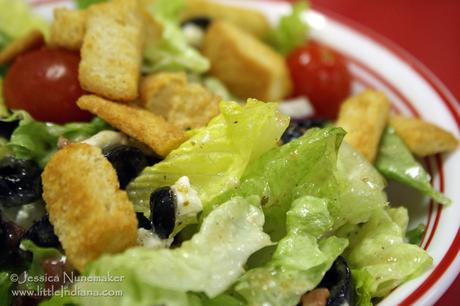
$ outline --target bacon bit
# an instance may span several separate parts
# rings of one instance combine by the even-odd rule
[[[326,288],[318,288],[304,294],[301,299],[301,305],[304,306],[326,306],[328,298],[329,298],[329,290]]]

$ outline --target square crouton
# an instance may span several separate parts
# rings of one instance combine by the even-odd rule
[[[372,90],[366,90],[355,96],[348,98],[341,106],[337,122],[337,126],[344,128],[347,133],[344,140],[358,150],[371,164],[375,159],[380,141],[381,136],[388,120],[390,107],[390,103],[384,93]]]
[[[52,46],[60,47],[72,50],[80,50],[84,39],[87,11],[83,10],[75,10],[64,8],[58,8],[54,10],[54,18],[50,28],[50,37],[49,44]]]
[[[0,52],[0,65],[7,64],[11,62],[19,55],[29,50],[37,48],[45,44],[44,35],[39,31],[36,30],[32,30],[24,36],[17,39],[11,43],[5,48]]]
[[[284,58],[279,54],[254,36],[229,23],[221,21],[214,21],[209,28],[205,37],[203,48],[203,54],[208,57],[211,63],[210,73],[222,81],[230,90],[241,98],[254,98],[266,101],[277,101],[287,96],[291,92],[292,86],[288,69]]]
[[[205,0],[187,0],[185,9],[182,13],[181,20],[185,21],[197,17],[210,17],[211,19],[227,21],[252,34],[262,39],[267,34],[270,29],[270,25],[265,15],[258,11],[253,9],[223,4]]]
[[[87,110],[101,118],[119,130],[150,147],[154,152],[163,157],[169,154],[169,152],[176,148],[186,140],[186,136],[182,129],[168,122],[160,116],[156,115],[149,111],[142,109],[114,102],[92,95],[84,95],[77,101],[77,105],[82,109]]]
[[[138,95],[138,87],[143,49],[143,13],[137,0],[114,0],[114,1],[91,6],[87,11],[86,31],[81,52],[81,60],[79,70],[79,78],[82,88],[88,91],[116,101],[130,101],[136,99]]]
[[[199,84],[188,83],[185,73],[169,73],[165,72],[152,75],[145,77],[141,82],[140,92],[142,101],[145,108],[163,117],[168,121],[180,127],[184,130],[206,126],[209,121],[219,113],[219,106],[220,98],[209,91]]]
[[[394,116],[390,118],[390,126],[394,128],[397,133],[403,140],[406,144],[411,152],[418,156],[422,157],[445,152],[453,151],[458,145],[458,140],[449,132],[433,124],[420,119],[401,116]]]

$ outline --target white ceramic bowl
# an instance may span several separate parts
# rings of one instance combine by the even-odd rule
[[[311,27],[312,37],[337,50],[348,58],[354,79],[353,90],[356,92],[366,87],[384,90],[392,101],[394,110],[404,114],[420,117],[433,122],[450,131],[459,138],[460,134],[460,105],[439,80],[415,59],[389,41],[358,25],[327,12],[311,11],[304,15]],[[434,266],[423,275],[400,286],[381,302],[380,305],[432,305],[445,292],[460,270],[460,189],[457,184],[460,180],[460,149],[447,156],[437,156],[424,160],[433,177],[433,184],[453,200],[454,204],[449,207],[443,207],[424,198],[407,188],[397,185],[389,186],[390,201],[408,207],[411,219],[410,228],[422,223],[427,224],[427,231],[421,245],[434,259]],[[289,12],[289,4],[285,1],[247,1],[227,0],[228,3],[256,8],[265,13],[270,20],[274,22],[283,14]],[[60,6],[73,7],[71,0],[27,0],[33,5],[35,10],[50,20],[53,7]]]

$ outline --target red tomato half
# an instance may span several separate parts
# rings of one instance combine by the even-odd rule
[[[307,96],[315,108],[315,117],[327,119],[336,119],[341,103],[350,95],[351,87],[351,76],[344,57],[332,50],[314,41],[311,41],[307,44],[296,49],[289,54],[287,60],[294,86],[294,96]]]
[[[44,48],[26,53],[18,57],[8,70],[4,80],[4,94],[5,100],[9,108],[26,110],[34,119],[42,121],[48,121],[58,123],[65,123],[73,121],[87,121],[92,117],[90,113],[80,110],[76,104],[77,99],[84,93],[79,83],[78,76],[78,67],[80,60],[79,54],[71,51],[56,49]]]

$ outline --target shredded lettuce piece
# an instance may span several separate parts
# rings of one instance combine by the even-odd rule
[[[192,186],[196,188],[205,208],[211,200],[220,194],[237,185],[248,163],[257,158],[262,154],[276,146],[278,141],[288,124],[289,119],[277,110],[277,105],[273,103],[266,103],[250,99],[243,107],[235,102],[221,102],[221,114],[212,120],[205,129],[200,130],[177,149],[171,152],[166,159],[144,170],[139,177],[129,184],[127,189],[130,199],[135,205],[137,210],[148,214],[150,195],[156,188],[173,184],[182,176],[187,176],[190,180]]]
[[[18,127],[14,131],[11,136],[10,141],[7,146],[14,154],[18,159],[30,159],[34,160],[43,168],[57,149],[57,143],[60,136],[76,141],[79,141],[91,136],[102,130],[111,128],[105,122],[98,118],[93,119],[90,123],[70,123],[63,125],[42,122],[34,120],[26,111],[16,111],[8,117],[0,120],[3,121],[8,121],[21,120]]]
[[[452,201],[440,192],[434,189],[430,182],[431,182],[431,178],[420,163],[415,159],[409,150],[393,128],[387,127],[382,137],[378,155],[376,162],[376,168],[388,178],[416,189],[417,190],[430,197],[441,204],[447,205],[451,204]]]
[[[406,237],[410,244],[419,245],[421,242],[424,235],[426,231],[426,226],[423,224],[419,224],[418,226],[406,232]]]
[[[145,49],[144,55],[145,59],[143,70],[149,73],[160,71],[181,71],[185,70],[196,73],[201,74],[207,71],[210,67],[209,60],[200,54],[200,52],[188,44],[185,36],[180,28],[178,19],[185,6],[185,0],[160,0],[147,6],[147,11],[151,16],[162,28],[161,40],[152,42]]]
[[[6,105],[3,95],[3,79],[0,75],[0,118],[5,117],[9,115],[9,111],[7,106]],[[0,48],[1,50],[1,46]]]
[[[38,281],[28,281],[24,284],[28,289],[32,290],[43,289],[45,284],[41,278],[45,273],[41,265],[44,260],[50,258],[60,260],[63,256],[57,249],[53,248],[45,248],[35,245],[32,241],[28,240],[21,241],[21,248],[32,253],[33,256],[31,265],[27,271],[27,276],[34,278],[35,276]]]
[[[91,276],[112,274],[125,276],[122,282],[80,282],[75,285],[75,290],[90,290],[100,292],[107,290],[123,290],[123,296],[111,297],[75,297],[72,301],[79,305],[188,305],[187,291],[204,292],[209,298],[214,298],[223,292],[244,273],[243,265],[252,253],[270,244],[269,236],[263,232],[264,215],[259,206],[259,200],[256,196],[248,198],[235,198],[215,209],[204,221],[199,232],[176,249],[167,249],[151,250],[139,247],[130,249],[119,255],[107,255],[102,257],[89,265],[84,274]]]
[[[388,205],[387,197],[385,192],[386,182],[376,169],[357,151],[351,146],[346,143],[342,143],[338,155],[336,177],[338,188],[333,193],[329,194],[329,198],[337,197],[338,201],[331,201],[330,213],[333,215],[335,228],[341,226],[346,223],[356,224],[368,221],[372,214],[377,211]]]
[[[391,290],[408,280],[417,277],[428,269],[432,264],[432,258],[422,249],[405,241],[408,219],[407,209],[401,208],[389,208],[381,209],[375,213],[368,222],[362,225],[348,225],[338,230],[336,234],[349,239],[350,245],[343,255],[352,269],[352,273],[357,289],[359,305],[371,305],[370,299],[374,297],[383,297],[389,294]]]
[[[34,13],[29,5],[25,1],[19,0],[0,0],[0,31],[7,35],[10,39],[15,39],[23,36],[33,29],[38,29],[47,37],[49,30],[49,24],[39,16]]]
[[[93,4],[104,2],[108,1],[106,0],[75,0],[75,1],[77,8],[81,9],[85,9]]]
[[[11,273],[2,271],[1,273],[0,271],[0,306],[6,306],[10,305],[11,299],[11,295],[10,288],[11,288],[13,284],[10,278],[10,274]]]
[[[309,27],[302,15],[308,9],[309,5],[307,1],[298,1],[292,5],[292,12],[288,15],[281,17],[276,28],[272,29],[267,36],[267,42],[279,52],[284,55],[288,54],[292,50],[306,42],[308,38]]]
[[[293,200],[305,195],[329,198],[333,201],[337,196],[337,185],[334,175],[336,167],[337,153],[345,132],[342,128],[333,128],[311,129],[303,136],[280,147],[272,149],[250,164],[242,177],[240,185],[232,189],[215,199],[207,208],[208,210],[235,196],[242,196],[257,195],[261,197],[266,220],[264,229],[275,242],[286,236],[286,213],[289,209]]]
[[[292,207],[288,212],[287,224],[288,234],[279,242],[271,261],[264,266],[250,270],[241,277],[235,287],[237,293],[244,297],[249,306],[267,305],[276,306],[297,305],[302,295],[306,292],[316,287],[337,257],[344,251],[348,243],[346,239],[332,236],[318,241],[317,238],[323,234],[332,227],[332,220],[329,214],[327,200],[306,196],[293,201]]]
[[[1,31],[0,32],[0,51],[4,48],[11,42],[11,38],[6,35],[6,34]]]

